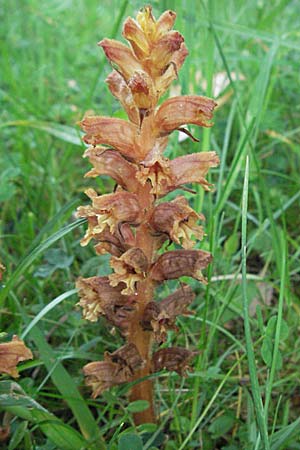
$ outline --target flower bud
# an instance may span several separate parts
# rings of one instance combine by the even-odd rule
[[[130,88],[135,104],[139,110],[147,110],[151,109],[156,105],[157,101],[157,97],[156,93],[151,77],[144,71],[136,71],[133,75],[128,82],[128,87]]]
[[[137,125],[141,124],[140,123],[140,117],[138,108],[134,102],[133,96],[131,91],[123,77],[115,70],[109,74],[106,80],[106,82],[112,94],[119,100],[127,114],[130,121]]]
[[[115,40],[109,39],[104,39],[97,44],[102,47],[108,60],[113,63],[117,65],[119,70],[126,81],[132,76],[135,71],[143,69],[140,63],[135,56],[130,48],[123,44]]]
[[[184,40],[182,36],[179,32],[175,31],[170,31],[162,36],[155,44],[152,52],[151,53],[152,67],[151,67],[153,75],[157,76],[161,75],[163,69],[165,69],[171,61],[174,53],[179,50]]]
[[[176,14],[173,10],[168,10],[161,14],[161,15],[157,21],[156,24],[156,38],[159,38],[173,28],[176,18]]]
[[[123,28],[123,35],[130,43],[137,59],[143,60],[149,55],[150,49],[149,43],[146,35],[136,21],[130,17],[128,17],[125,22]]]

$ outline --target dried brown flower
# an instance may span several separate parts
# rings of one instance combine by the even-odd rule
[[[198,354],[198,352],[193,352],[184,348],[178,347],[173,347],[171,348],[167,348],[161,349],[154,353],[153,358],[153,371],[156,372],[165,369],[176,372],[180,375],[185,377],[187,370],[191,370],[189,364],[190,360]]]
[[[18,363],[33,358],[31,350],[27,348],[22,340],[18,338],[18,336],[14,335],[11,342],[3,343],[0,344],[0,373],[4,373],[16,378],[19,376],[18,372],[16,367]]]

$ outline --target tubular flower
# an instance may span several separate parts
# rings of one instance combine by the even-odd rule
[[[0,344],[0,373],[4,373],[16,378],[19,376],[18,372],[16,367],[18,363],[33,358],[32,352],[27,348],[22,340],[18,338],[18,336],[14,335],[11,342],[3,343]]]
[[[152,301],[148,303],[145,309],[141,322],[141,324],[144,329],[153,331],[155,338],[157,342],[164,342],[166,339],[167,331],[171,329],[178,330],[175,324],[176,318],[180,315],[191,315],[190,311],[187,310],[187,306],[191,304],[195,296],[191,288],[184,284],[182,287],[164,299],[160,303]]]
[[[178,347],[173,347],[171,348],[167,348],[161,349],[154,353],[153,358],[153,368],[154,372],[156,372],[165,369],[176,372],[180,375],[185,377],[187,370],[190,370],[189,361],[199,353],[197,352],[193,352],[184,348]]]
[[[204,220],[204,216],[196,213],[193,209],[189,207],[187,200],[183,197],[179,197],[172,201],[159,204],[154,210],[150,220],[150,224],[155,231],[168,234],[171,240],[182,246],[183,248],[188,249],[192,248],[195,243],[191,238],[193,236],[201,240],[204,234],[202,226],[196,225],[199,219]]]
[[[188,54],[182,34],[173,29],[176,17],[175,11],[166,11],[156,20],[149,5],[140,11],[135,19],[129,17],[124,23],[123,36],[129,44],[124,44],[112,39],[103,39],[99,44],[114,69],[106,80],[109,90],[125,110],[128,120],[98,116],[84,117],[80,124],[85,133],[83,140],[91,146],[84,153],[92,165],[86,177],[110,176],[117,184],[114,193],[99,195],[93,188],[86,191],[91,203],[78,209],[78,216],[87,218],[88,228],[80,244],[87,245],[92,238],[95,242],[95,249],[98,254],[110,253],[112,273],[104,277],[79,278],[77,286],[84,318],[94,322],[101,316],[106,317],[109,323],[119,328],[128,343],[112,354],[105,353],[103,361],[89,363],[84,368],[87,384],[92,387],[94,397],[98,396],[102,391],[114,385],[143,378],[142,382],[134,384],[130,395],[132,401],[141,399],[148,400],[149,409],[135,415],[136,423],[154,421],[152,386],[149,374],[165,368],[184,375],[192,358],[196,353],[178,347],[159,350],[151,356],[153,338],[159,344],[165,341],[169,329],[176,329],[176,316],[189,314],[188,307],[195,297],[189,286],[184,285],[161,301],[154,301],[154,291],[157,284],[187,276],[206,283],[202,272],[212,260],[212,254],[202,250],[193,250],[194,244],[204,236],[203,226],[198,223],[205,220],[203,215],[193,210],[183,195],[164,202],[160,200],[167,194],[178,189],[193,191],[185,186],[196,183],[210,191],[211,185],[206,179],[209,169],[218,165],[219,159],[215,152],[190,153],[171,160],[164,155],[170,134],[177,129],[183,131],[194,141],[198,141],[183,127],[188,124],[204,127],[212,127],[213,111],[216,105],[213,99],[192,95],[176,96],[158,104],[161,97],[178,74]],[[163,253],[159,250],[167,239],[183,248]]]
[[[109,276],[111,286],[116,286],[120,283],[124,283],[128,286],[120,292],[123,294],[126,295],[131,295],[135,293],[135,287],[137,282],[142,281],[145,277],[146,272],[148,264],[147,259],[143,252],[140,248],[132,248],[124,253],[120,258],[114,257],[111,258],[111,265],[115,272]]]
[[[106,352],[104,355],[104,361],[94,362],[88,364],[84,366],[83,371],[86,378],[86,384],[92,387],[93,392],[92,397],[95,398],[99,395],[106,389],[115,385],[130,381],[132,380],[135,372],[143,365],[143,361],[135,345],[133,344],[127,344],[113,353]]]

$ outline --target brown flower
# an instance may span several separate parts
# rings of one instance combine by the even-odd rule
[[[16,365],[20,362],[33,358],[32,352],[27,348],[22,340],[17,337],[19,336],[14,335],[11,342],[3,343],[0,344],[0,373],[5,373],[14,377],[19,377]]]
[[[83,139],[86,143],[94,146],[100,144],[108,145],[113,147],[125,156],[133,159],[137,157],[139,148],[136,147],[135,142],[135,138],[137,130],[135,125],[122,119],[97,116],[90,116],[84,118],[80,123],[82,129],[87,133]]]
[[[152,192],[158,197],[162,197],[168,193],[186,184],[195,183],[201,184],[205,190],[210,190],[211,185],[206,181],[205,176],[211,167],[216,167],[219,163],[219,158],[215,152],[209,152],[195,153],[176,158],[172,160],[165,158],[160,154],[164,149],[164,147],[156,149],[147,155],[146,159],[142,163],[141,170],[135,175],[141,184],[145,184],[147,180],[150,180],[152,187]]]
[[[174,185],[178,187],[188,183],[200,183],[205,190],[209,190],[210,185],[204,178],[208,171],[212,167],[216,167],[219,163],[219,158],[215,152],[204,152],[200,153],[195,153],[176,158],[170,161],[170,168]]]
[[[101,147],[90,147],[85,151],[84,156],[89,158],[89,160],[94,167],[84,177],[95,177],[101,175],[109,175],[121,186],[125,189],[131,192],[135,190],[138,184],[135,177],[136,176],[137,168],[116,151]]]
[[[181,196],[170,202],[162,203],[155,208],[149,222],[150,224],[156,232],[167,233],[171,240],[182,246],[186,249],[191,249],[195,243],[191,238],[193,236],[201,241],[204,233],[203,228],[196,223],[199,219],[204,220],[204,216],[196,213],[189,205],[186,199]]]
[[[131,248],[120,257],[112,257],[110,262],[111,266],[116,272],[110,275],[109,276],[111,286],[116,286],[120,283],[125,283],[127,287],[121,291],[122,294],[127,295],[131,295],[135,293],[136,283],[143,280],[145,277],[148,265],[147,259],[143,252],[140,248]]]
[[[82,278],[77,279],[76,286],[79,290],[80,302],[77,304],[83,308],[82,314],[84,318],[93,322],[97,321],[100,316],[104,315],[111,324],[118,327],[123,335],[126,335],[131,322],[132,317],[135,312],[135,298],[128,296],[121,295],[122,284],[115,287],[110,286],[109,277],[91,277],[86,279]]]
[[[149,302],[145,308],[141,322],[142,327],[146,330],[153,331],[156,341],[160,343],[166,340],[167,331],[172,329],[177,330],[175,323],[176,319],[179,315],[190,315],[191,313],[186,309],[193,300],[195,296],[191,288],[187,285],[182,285],[180,289],[177,290],[159,303],[157,302]]]
[[[161,349],[154,353],[152,360],[153,362],[153,371],[156,372],[166,369],[170,371],[175,371],[181,376],[185,376],[187,371],[187,370],[191,370],[189,363],[192,358],[198,354],[198,352],[193,352],[184,348],[178,347],[167,348]]]
[[[107,227],[100,233],[95,233],[92,237],[96,240],[95,249],[97,254],[104,254],[109,253],[114,256],[119,257],[127,250],[132,246],[135,246],[135,237],[130,225],[125,223],[119,225],[115,232],[111,233]]]
[[[194,124],[200,126],[210,127],[213,125],[210,121],[213,115],[213,110],[217,104],[211,99],[206,97],[194,96],[179,96],[166,100],[160,107],[155,116],[155,124],[159,137],[170,133],[185,124]]]
[[[83,371],[86,378],[86,385],[91,386],[92,388],[92,397],[95,398],[101,394],[105,390],[116,385],[131,381],[136,370],[143,366],[143,361],[139,354],[135,344],[127,344],[122,347],[113,353],[106,352],[104,355],[104,361],[91,362],[83,367]]]
[[[125,45],[115,40],[109,39],[104,39],[97,44],[102,47],[108,60],[117,65],[119,70],[126,81],[128,81],[134,72],[144,69],[140,63],[133,53],[131,49]]]
[[[212,260],[212,255],[208,252],[200,250],[176,250],[167,252],[160,256],[151,269],[150,274],[153,280],[161,282],[170,279],[176,279],[182,276],[190,276],[205,283],[206,281],[202,274],[201,270],[205,268]]]
[[[92,189],[88,189],[85,193],[92,201],[92,205],[84,206],[80,206],[77,210],[78,217],[84,217],[88,219],[88,229],[84,237],[81,242],[83,246],[87,245],[92,238],[97,238],[97,236],[104,231],[107,226],[111,233],[113,233],[118,229],[120,224],[127,223],[134,225],[139,224],[140,208],[137,195],[126,191],[119,191],[112,194],[108,194],[100,196],[97,195],[96,191]]]

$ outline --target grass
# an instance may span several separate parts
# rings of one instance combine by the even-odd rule
[[[155,15],[169,8],[177,11],[176,27],[185,37],[190,54],[180,74],[179,81],[182,94],[214,95],[216,78],[227,77],[228,84],[216,97],[219,104],[214,127],[208,130],[193,130],[201,143],[171,139],[169,151],[172,156],[214,148],[220,154],[221,164],[210,176],[216,190],[208,194],[198,190],[196,196],[187,194],[195,208],[205,213],[207,238],[200,245],[214,254],[214,261],[207,274],[211,281],[205,289],[192,280],[197,296],[192,308],[195,315],[179,319],[180,333],[169,335],[168,343],[201,350],[193,373],[183,380],[173,373],[155,376],[157,405],[160,416],[159,425],[134,427],[131,414],[138,405],[128,405],[126,398],[127,386],[112,389],[96,400],[91,400],[83,381],[81,366],[118,347],[122,339],[103,322],[95,324],[85,323],[75,305],[74,282],[77,277],[108,273],[107,258],[95,256],[92,248],[81,248],[79,242],[84,230],[83,222],[74,220],[75,207],[86,202],[83,189],[92,182],[82,179],[89,166],[81,158],[83,147],[76,123],[88,109],[106,115],[120,115],[120,109],[103,82],[110,69],[96,43],[104,37],[120,37],[120,24],[127,15],[134,15],[141,5],[138,1],[29,0],[25,2],[12,1],[0,4],[1,26],[2,73],[0,82],[2,150],[0,154],[0,260],[7,267],[0,296],[0,332],[22,336],[35,353],[35,360],[21,365],[21,378],[13,385],[4,378],[0,383],[0,406],[3,422],[11,420],[11,434],[0,448],[15,449],[56,449],[105,448],[122,450],[129,447],[150,449],[295,450],[300,448],[299,395],[299,260],[300,250],[299,229],[300,167],[299,86],[298,63],[300,51],[297,8],[296,2],[281,0],[268,4],[246,0],[178,2],[170,0],[152,2]],[[101,193],[112,189],[111,180],[104,178],[94,182]]]

